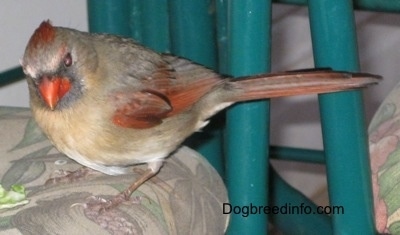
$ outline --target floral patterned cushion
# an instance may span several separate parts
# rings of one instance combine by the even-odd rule
[[[172,156],[167,159],[160,173],[147,182],[134,192],[132,202],[122,204],[115,209],[101,213],[94,213],[86,210],[83,204],[92,195],[107,197],[114,195],[128,186],[138,175],[135,170],[129,175],[115,176],[108,176],[100,173],[90,175],[84,180],[68,183],[61,183],[44,185],[45,181],[55,175],[56,170],[75,170],[81,166],[55,150],[33,121],[29,109],[23,108],[0,107],[0,154],[1,160],[0,169],[1,185],[8,191],[13,184],[20,184],[26,187],[28,203],[11,208],[0,210],[0,234],[158,234],[223,234],[227,226],[229,216],[222,213],[222,204],[228,201],[226,189],[221,179],[217,173],[203,157],[187,147],[183,147]],[[144,169],[142,165],[134,169]]]
[[[400,84],[398,84],[389,94],[379,108],[374,117],[369,127],[369,142],[371,161],[371,165],[373,189],[375,212],[376,226],[379,233],[400,234]]]

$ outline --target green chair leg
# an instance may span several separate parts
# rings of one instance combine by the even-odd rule
[[[319,95],[322,126],[327,170],[329,197],[332,205],[345,207],[345,213],[332,215],[333,230],[335,234],[373,234],[374,230],[371,181],[367,137],[362,98],[360,90],[334,94]],[[339,0],[335,1],[325,0],[309,0],[309,9],[314,55],[316,67],[332,67],[333,69],[355,71],[359,70],[355,25],[351,0]]]
[[[263,101],[236,105],[228,110],[227,123],[227,150],[226,171],[228,191],[232,205],[245,206],[252,204],[259,205],[268,205],[268,161],[269,125],[269,102]],[[228,35],[229,73],[235,76],[245,75],[270,71],[270,53],[271,1],[249,0],[247,1],[228,1],[228,24],[227,29]],[[244,217],[239,214],[232,214],[228,234],[266,234],[268,231],[267,214],[261,214]]]

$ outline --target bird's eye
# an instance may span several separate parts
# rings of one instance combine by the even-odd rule
[[[66,67],[70,67],[71,66],[73,61],[72,62],[72,57],[70,53],[67,53],[64,58],[64,61],[63,62]]]

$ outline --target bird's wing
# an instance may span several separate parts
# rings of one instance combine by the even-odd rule
[[[116,102],[116,110],[113,117],[113,122],[117,125],[129,128],[144,129],[153,127],[161,124],[163,119],[177,114],[192,107],[198,100],[212,89],[212,87],[222,83],[222,81],[219,76],[207,69],[183,59],[170,56],[166,59],[164,64],[157,66],[157,69],[149,76],[141,80],[143,87],[140,91],[131,91],[127,90],[114,94]]]
[[[169,99],[162,94],[156,91],[150,90],[145,90],[141,91],[131,92],[128,91],[124,92],[120,92],[114,95],[115,103],[116,110],[113,116],[113,122],[117,125],[123,127],[141,129],[149,128],[157,125],[161,123],[163,118],[167,117],[166,116],[172,109]]]

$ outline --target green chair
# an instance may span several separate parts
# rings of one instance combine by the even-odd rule
[[[269,114],[270,108],[268,100],[236,105],[228,110],[226,120],[223,115],[217,117],[217,125],[212,125],[205,134],[197,134],[187,142],[202,153],[224,177],[228,190],[231,204],[239,206],[258,205],[283,205],[288,202],[294,205],[304,204],[314,210],[316,206],[301,194],[284,182],[269,166],[269,157],[326,163],[330,204],[344,207],[345,214],[324,215],[271,214],[259,213],[245,217],[240,214],[232,214],[228,234],[268,234],[268,220],[272,221],[277,228],[287,234],[328,234],[373,234],[375,230],[374,225],[366,127],[364,119],[363,101],[360,90],[319,95],[324,147],[324,151],[269,146]],[[132,37],[151,48],[160,52],[168,52],[185,57],[226,74],[237,76],[268,72],[270,68],[271,28],[271,1],[253,0],[241,1],[169,0],[106,0],[100,1],[88,0],[89,26],[91,32],[107,32]],[[315,63],[315,67],[329,67],[340,70],[359,71],[353,8],[353,2],[348,0],[313,0],[305,1],[297,0],[278,1],[279,3],[308,4]],[[400,8],[399,3],[383,1],[360,0],[355,2],[355,6],[359,8],[386,11]],[[10,77],[21,77],[22,73],[20,67],[0,74],[0,86],[8,83]]]

